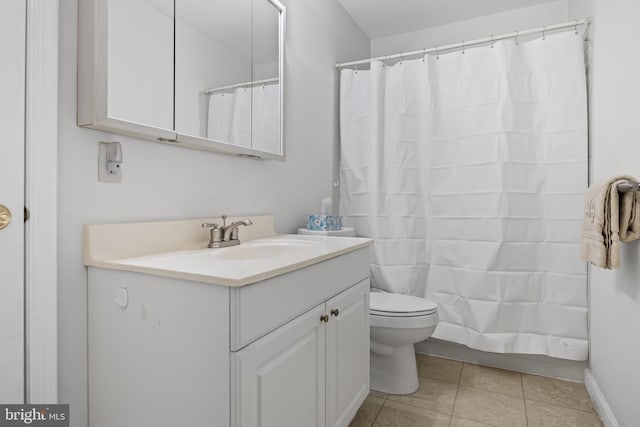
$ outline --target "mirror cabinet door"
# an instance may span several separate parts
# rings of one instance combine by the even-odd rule
[[[284,7],[276,0],[80,0],[78,7],[79,30],[78,45],[78,125],[165,142],[176,142],[186,147],[251,157],[283,159],[282,132],[282,82],[284,22]]]
[[[174,130],[173,106],[174,102],[174,76],[173,71],[174,49],[174,37],[173,0],[109,0],[107,15],[107,98],[106,114],[107,118],[168,130]]]
[[[280,10],[277,4],[267,0],[253,0],[253,36],[252,79],[254,83],[252,89],[252,148],[259,151],[276,154],[282,154],[281,119],[280,45]]]
[[[251,29],[252,25],[251,0],[176,0],[176,130],[178,134],[204,138],[215,141],[250,148],[251,144],[251,92],[241,84],[251,81],[251,64],[252,50]]]

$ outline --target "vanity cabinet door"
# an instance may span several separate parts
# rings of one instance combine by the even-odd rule
[[[327,426],[336,427],[347,427],[351,421],[369,393],[369,350],[370,346],[369,329],[369,283],[368,279],[361,282],[330,300],[326,304],[326,313],[330,314],[326,330],[327,386]]]
[[[325,305],[322,304],[304,314],[232,355],[232,426],[253,427],[325,427],[325,324],[320,317],[325,314]]]

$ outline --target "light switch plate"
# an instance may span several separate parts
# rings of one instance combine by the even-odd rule
[[[121,183],[123,174],[122,149],[119,142],[99,142],[98,176],[98,180],[102,182]]]

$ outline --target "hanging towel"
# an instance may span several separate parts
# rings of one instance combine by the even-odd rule
[[[627,181],[638,182],[635,178],[628,176],[618,176],[590,187],[585,195],[584,216],[581,238],[581,258],[599,267],[610,269],[618,268],[620,264],[619,242],[630,242],[636,240],[640,237],[640,219],[637,211],[640,200],[637,192],[618,193],[617,184]]]

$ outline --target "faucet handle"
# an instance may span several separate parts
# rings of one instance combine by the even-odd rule
[[[209,223],[205,222],[200,226],[204,229],[208,229],[210,232],[210,237],[209,248],[217,247],[214,245],[218,245],[221,240],[221,229],[217,223]]]
[[[225,214],[221,215],[221,217],[223,221],[223,227],[227,226],[226,225],[226,220],[227,216],[228,215]]]

